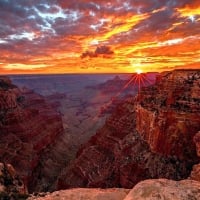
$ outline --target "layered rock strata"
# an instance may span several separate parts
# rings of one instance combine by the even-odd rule
[[[17,172],[24,181],[27,186],[34,178],[32,175],[33,170],[37,167],[39,162],[41,158],[42,153],[49,145],[54,143],[57,136],[63,134],[63,129],[62,120],[60,114],[56,111],[45,101],[43,97],[37,94],[30,90],[26,89],[22,91],[11,83],[11,81],[6,77],[1,77],[0,80],[0,138],[1,136],[0,145],[0,160],[7,163],[11,163],[15,168]]]
[[[174,71],[161,74],[155,85],[147,88],[143,88],[138,96],[138,102],[136,106],[136,130],[149,145],[152,151],[166,155],[171,155],[179,157],[181,159],[194,159],[195,151],[195,145],[193,141],[193,137],[200,129],[200,70],[176,70]]]

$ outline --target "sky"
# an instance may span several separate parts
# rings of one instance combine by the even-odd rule
[[[200,69],[200,0],[89,0],[0,0],[0,74],[6,74],[57,73],[132,73],[139,69],[145,72],[157,71],[157,72],[183,68],[196,68]]]

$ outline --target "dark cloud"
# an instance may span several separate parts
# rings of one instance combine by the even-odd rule
[[[98,46],[94,52],[92,51],[87,51],[81,54],[81,58],[89,57],[91,58],[101,56],[106,57],[110,57],[113,53],[114,55],[114,53],[109,46]]]
[[[111,47],[105,46],[100,46],[96,48],[95,53],[95,54],[99,55],[100,54],[113,54],[114,52],[109,48]]]
[[[90,51],[86,50],[88,51],[86,51],[81,54],[81,58],[92,57],[90,58],[97,57],[97,56],[94,52]]]

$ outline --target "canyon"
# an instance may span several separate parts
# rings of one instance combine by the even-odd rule
[[[116,95],[119,87],[126,85],[127,81],[121,80],[118,76],[104,82],[91,82],[80,89],[76,84],[77,91],[66,92],[63,83],[60,91],[51,87],[52,93],[47,89],[47,85],[43,84],[44,89],[39,92],[28,88],[21,84],[20,88],[13,84],[8,77],[0,77],[0,132],[1,136],[0,145],[0,162],[13,164],[19,177],[24,183],[24,193],[36,191],[58,191],[51,193],[45,193],[43,197],[29,197],[29,199],[89,198],[89,194],[95,199],[123,199],[127,200],[136,199],[141,199],[145,196],[151,197],[156,193],[157,197],[164,197],[179,199],[186,199],[191,195],[198,200],[200,191],[200,169],[199,165],[200,145],[200,70],[177,70],[158,74],[154,85],[142,87],[136,96],[137,87],[130,87],[131,94],[126,90],[122,96]],[[125,189],[99,189],[97,188],[127,188]],[[163,195],[163,188],[167,188]],[[86,187],[88,189],[80,189]]]
[[[11,76],[11,80],[7,77],[0,77],[1,89],[0,103],[1,113],[1,154],[0,158],[1,162],[9,163],[13,165],[27,186],[29,191],[48,191],[57,178],[58,175],[64,167],[68,165],[70,161],[74,159],[76,153],[81,144],[87,141],[91,136],[95,134],[97,128],[102,126],[107,116],[111,113],[113,108],[102,112],[101,107],[111,103],[110,98],[115,94],[117,87],[114,91],[113,86],[121,84],[127,81],[111,75],[99,77],[99,81],[93,80],[93,78],[82,77],[61,76],[38,76]],[[110,93],[104,93],[104,90],[110,88]],[[128,88],[125,93],[129,91],[134,92],[133,88]],[[112,107],[118,103],[120,99],[112,103]],[[106,81],[110,76],[115,78]],[[93,88],[89,85],[91,84],[98,88]],[[105,81],[103,85],[100,81]],[[21,86],[17,88],[16,84]]]

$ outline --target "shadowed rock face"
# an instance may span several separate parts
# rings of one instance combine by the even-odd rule
[[[199,181],[200,183],[200,163],[195,165],[194,165],[189,178],[193,180]],[[197,154],[200,158],[200,130],[194,137],[193,139],[195,143],[196,147]]]
[[[197,133],[196,133],[193,139],[194,142],[196,146],[197,155],[200,157],[200,131]]]
[[[25,199],[28,197],[26,187],[22,181],[18,176],[16,173],[16,172],[12,165],[8,164],[0,163],[0,199]]]
[[[143,89],[137,98],[130,98],[120,104],[110,118],[107,119],[105,124],[90,141],[81,148],[75,161],[66,169],[60,175],[57,182],[56,188],[81,187],[121,187],[130,188],[140,181],[149,178],[166,178],[178,180],[188,177],[193,164],[198,162],[195,150],[195,146],[192,139],[195,133],[200,129],[199,116],[199,89],[195,86],[199,84],[199,71],[176,71],[161,75],[155,86]]]
[[[37,167],[43,151],[51,144],[54,143],[55,139],[58,135],[62,134],[63,130],[62,122],[60,114],[56,111],[48,104],[44,101],[43,97],[31,91],[27,90],[22,91],[12,84],[8,78],[0,78],[0,138],[1,136],[0,145],[0,160],[7,163],[11,163],[15,168],[20,177],[22,177],[25,183],[25,184],[29,185],[29,181],[35,178],[32,175],[33,170]]]

